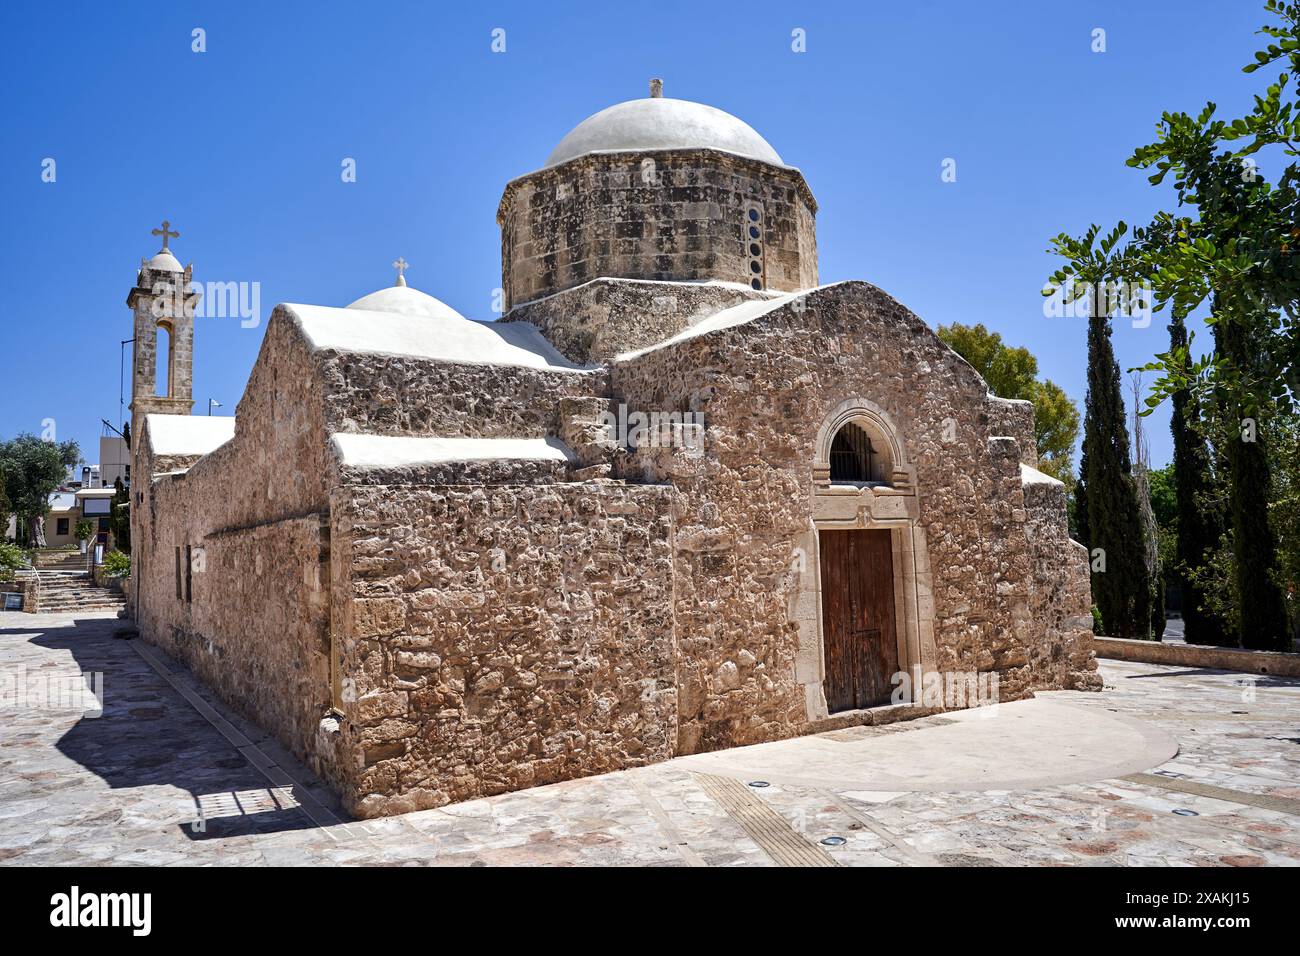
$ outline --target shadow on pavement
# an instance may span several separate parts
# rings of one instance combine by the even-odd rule
[[[102,687],[102,713],[87,712],[58,740],[57,750],[114,788],[173,787],[189,792],[190,800],[177,799],[175,823],[189,838],[196,840],[311,828],[316,825],[284,789],[271,789],[268,781],[243,755],[123,641],[111,635],[119,622],[114,618],[91,618],[56,627],[16,626],[1,618],[0,636],[23,634],[31,645],[71,653],[88,687]],[[28,664],[27,680],[32,681],[34,670],[64,671],[45,661],[37,663],[11,659],[15,665]],[[49,781],[65,788],[67,781]]]

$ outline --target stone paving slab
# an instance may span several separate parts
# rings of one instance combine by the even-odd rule
[[[842,731],[679,758],[684,765],[710,773],[810,785],[837,790],[891,791],[1023,789],[1123,776],[1163,764],[1175,756],[1179,748],[1173,736],[1153,725],[1121,714],[1077,707],[1061,699],[1039,698],[961,711],[885,727],[862,727],[851,737]]]
[[[1300,681],[1117,661],[1102,662],[1103,693],[1056,692],[998,709],[1000,714],[949,713],[885,735],[866,728],[695,757],[380,820],[348,821],[330,792],[265,733],[213,699],[205,687],[155,650],[112,638],[113,616],[0,613],[0,677],[37,686],[93,685],[102,674],[103,708],[65,699],[4,705],[0,725],[0,863],[30,865],[531,865],[768,866],[797,863],[805,847],[838,866],[1021,866],[1026,865],[1295,866],[1300,853]],[[748,787],[761,770],[776,770],[766,787]]]

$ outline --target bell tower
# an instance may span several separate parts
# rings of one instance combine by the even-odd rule
[[[142,259],[135,284],[125,302],[133,311],[134,335],[130,410],[133,444],[140,433],[144,415],[154,413],[189,415],[192,409],[193,341],[193,310],[197,297],[191,295],[192,264],[182,267],[169,248],[169,239],[179,237],[179,233],[170,229],[170,223],[164,220],[160,229],[153,229],[151,234],[162,237],[162,248],[150,259]],[[161,348],[167,358],[165,380],[159,381],[158,363]]]

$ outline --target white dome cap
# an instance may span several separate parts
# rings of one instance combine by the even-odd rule
[[[347,308],[352,309],[395,313],[412,316],[420,316],[438,319],[455,319],[470,321],[445,303],[432,296],[403,284],[384,288],[364,296],[349,304]]]
[[[182,272],[183,268],[177,259],[173,256],[169,250],[164,249],[153,256],[148,262],[149,268],[159,271]]]
[[[785,164],[770,144],[750,126],[736,117],[713,107],[689,101],[653,96],[616,104],[589,117],[569,132],[552,151],[545,166],[552,167],[586,154],[596,152],[702,148],[719,150],[777,165]]]

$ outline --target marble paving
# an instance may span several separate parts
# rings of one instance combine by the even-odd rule
[[[114,617],[0,613],[0,863],[23,865],[532,865],[765,866],[830,861],[841,866],[1293,866],[1300,858],[1300,681],[1128,662],[1102,662],[1106,690],[1097,694],[1057,692],[1002,707],[991,717],[949,714],[891,728],[860,728],[595,777],[379,820],[349,821],[329,791],[275,741],[220,703],[185,671],[155,653],[160,672],[128,641],[113,638]],[[1034,778],[1034,740],[1049,741],[1054,752]],[[752,770],[772,770],[766,787],[735,788]],[[1007,747],[987,749],[988,727],[1005,736]]]

